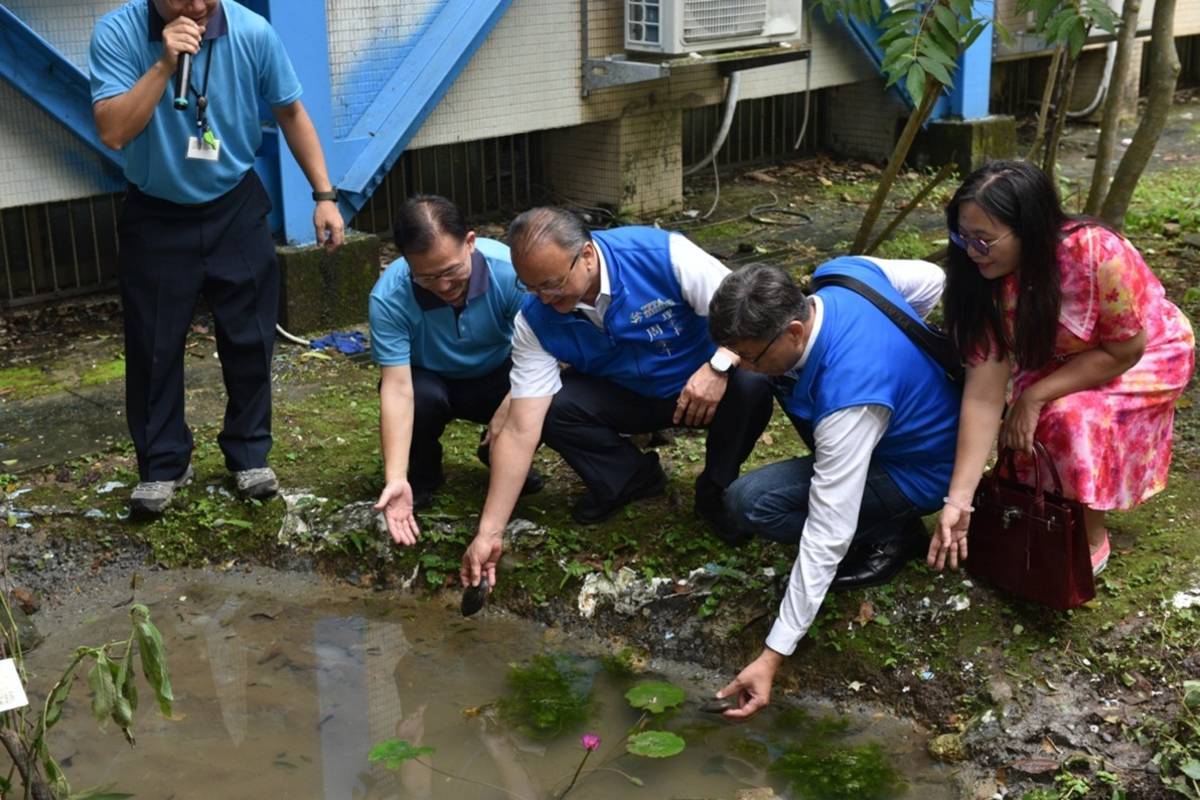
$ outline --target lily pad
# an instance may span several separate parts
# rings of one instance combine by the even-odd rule
[[[627,742],[627,751],[634,755],[651,758],[665,758],[674,756],[683,751],[686,745],[685,740],[676,734],[665,731],[644,731],[630,737]]]
[[[659,714],[672,707],[680,705],[685,700],[685,693],[681,688],[670,683],[659,681],[648,681],[637,684],[624,695],[632,707],[647,710],[655,714]]]
[[[435,749],[427,746],[417,747],[405,740],[389,739],[379,743],[372,748],[368,756],[370,762],[382,762],[387,769],[398,769],[404,762],[435,753]]]

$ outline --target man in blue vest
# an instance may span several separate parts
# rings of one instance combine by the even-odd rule
[[[267,105],[313,189],[315,238],[331,250],[342,243],[343,225],[315,129],[299,99],[302,89],[280,40],[266,20],[233,0],[132,0],[102,17],[93,32],[88,59],[95,121],[102,142],[125,153],[125,175],[129,182],[118,225],[119,277],[125,328],[127,418],[138,459],[139,483],[131,495],[131,510],[138,514],[162,513],[177,488],[191,481],[192,436],[184,417],[184,344],[197,300],[202,294],[215,319],[217,346],[229,402],[218,442],[240,496],[263,499],[276,493],[280,484],[266,461],[271,445],[271,363],[278,306],[279,274],[267,217],[272,205],[253,168],[263,129],[258,105]],[[195,59],[190,81],[177,99],[173,79],[183,54]]]
[[[558,208],[536,208],[515,218],[508,232],[514,267],[532,296],[527,297],[514,325],[511,409],[493,444],[491,481],[476,537],[463,557],[463,583],[477,585],[483,572],[494,587],[495,567],[502,551],[501,539],[539,439],[557,451],[581,477],[587,490],[570,511],[575,520],[589,525],[608,518],[630,502],[661,493],[667,480],[655,453],[642,453],[623,434],[653,432],[676,424],[708,428],[705,467],[696,481],[696,511],[721,530],[722,496],[769,420],[771,409],[770,387],[764,377],[737,370],[737,355],[712,343],[705,319],[713,292],[729,272],[723,265],[681,235],[649,227],[629,227],[591,233],[577,216]],[[560,361],[569,367],[560,374]]]
[[[383,511],[392,538],[400,545],[414,545],[420,530],[412,511],[427,507],[444,479],[440,438],[450,420],[465,419],[488,425],[478,456],[487,463],[489,438],[502,424],[508,409],[510,358],[513,321],[526,295],[512,268],[508,246],[494,240],[475,236],[458,207],[441,196],[419,195],[409,198],[398,211],[393,226],[394,241],[403,256],[389,265],[370,295],[370,328],[373,359],[382,367],[380,426],[386,482],[375,509]],[[539,490],[541,478],[531,470],[524,494]]]
[[[919,517],[941,508],[949,484],[956,448],[960,393],[940,366],[865,297],[847,288],[828,286],[807,297],[785,272],[754,265],[729,276],[714,295],[709,320],[713,339],[741,355],[741,368],[775,376],[778,399],[813,454],[759,468],[731,484],[725,498],[731,525],[742,535],[756,535],[799,547],[786,592],[762,653],[719,693],[738,697],[740,707],[724,712],[729,719],[749,717],[768,703],[775,671],[806,633],[829,589],[871,585],[889,580],[907,560],[923,555],[929,544]],[[824,263],[813,276],[845,275],[864,283],[918,322],[940,298],[945,276],[937,266],[922,261],[890,261],[848,256]]]

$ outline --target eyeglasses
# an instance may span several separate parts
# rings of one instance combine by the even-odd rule
[[[550,282],[545,282],[536,286],[525,286],[525,292],[538,295],[542,297],[561,297],[564,293],[564,288],[570,277],[572,271],[588,244],[589,243],[585,243],[576,254],[570,263],[568,269],[561,278]]]
[[[990,252],[990,248],[994,246],[999,242],[1011,235],[1014,232],[1011,230],[1006,233],[989,242],[982,239],[974,238],[968,238],[961,236],[957,231],[949,231],[949,240],[954,244],[965,251],[969,248],[973,249],[981,255],[986,257]]]
[[[759,361],[771,348],[784,332],[788,329],[792,320],[789,320],[769,341],[763,349],[755,357],[748,359],[749,363],[754,366],[758,366]]]
[[[469,262],[464,261],[456,264],[436,274],[428,275],[420,275],[410,272],[411,281],[416,284],[426,288],[433,287],[445,279],[454,277],[463,271]]]

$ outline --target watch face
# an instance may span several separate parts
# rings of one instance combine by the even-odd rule
[[[732,367],[732,362],[728,355],[718,350],[710,359],[709,364],[715,371],[723,373],[728,371]]]

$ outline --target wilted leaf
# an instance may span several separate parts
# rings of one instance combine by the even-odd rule
[[[54,726],[60,719],[63,706],[71,690],[76,676],[73,671],[63,679],[62,683],[55,687],[50,696],[45,717],[45,726],[47,730]]]
[[[875,617],[875,611],[873,605],[868,601],[863,601],[860,605],[859,612],[853,621],[861,625],[865,625]]]
[[[116,698],[116,689],[109,666],[110,663],[103,651],[99,651],[96,656],[96,661],[89,673],[88,677],[89,685],[93,693],[91,705],[92,712],[97,721],[104,722],[112,712]]]
[[[636,685],[624,695],[632,707],[647,710],[655,714],[661,713],[667,709],[681,704],[685,698],[685,694],[682,689],[670,683],[659,681],[646,681]]]
[[[1179,766],[1179,768],[1181,773],[1194,780],[1200,780],[1200,761],[1193,759]]]
[[[161,713],[167,717],[172,717],[173,697],[161,634],[150,620],[148,607],[137,603],[131,610],[138,645],[139,655],[144,675],[154,690]]]
[[[629,738],[627,742],[627,751],[632,754],[650,758],[664,758],[676,755],[683,751],[686,745],[685,740],[673,733],[665,731],[645,731]]]

